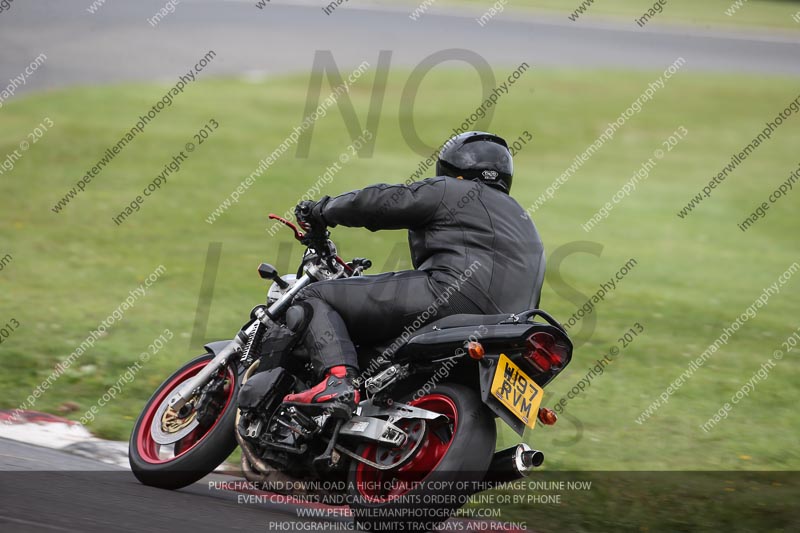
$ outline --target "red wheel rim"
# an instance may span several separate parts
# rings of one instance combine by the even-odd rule
[[[439,413],[447,417],[449,421],[450,433],[449,438],[443,438],[439,432],[427,431],[424,441],[409,462],[397,469],[389,471],[381,471],[360,462],[356,470],[356,488],[361,496],[372,503],[385,503],[408,493],[438,467],[447,452],[458,429],[458,411],[452,399],[440,394],[431,394],[407,403],[413,406]],[[360,456],[375,462],[380,451],[383,457],[387,450],[371,444],[365,447]],[[414,425],[413,419],[408,425]]]
[[[150,402],[138,428],[136,443],[138,454],[147,462],[153,464],[159,464],[171,462],[185,455],[204,439],[218,424],[222,414],[226,411],[232,400],[234,390],[235,376],[232,370],[228,367],[227,372],[229,383],[226,399],[218,417],[210,427],[206,428],[198,427],[175,444],[173,457],[164,459],[158,454],[162,446],[153,440],[151,433],[151,426],[157,411],[167,397],[173,393],[178,386],[196,374],[212,360],[208,360],[199,362],[187,368],[173,378],[162,390],[154,400]]]

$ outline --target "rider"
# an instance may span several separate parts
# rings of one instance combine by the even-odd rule
[[[489,314],[512,313],[537,307],[544,273],[543,245],[536,229],[524,209],[509,195],[513,173],[512,156],[504,139],[486,132],[466,132],[451,139],[441,148],[436,167],[437,176],[406,185],[379,184],[315,202],[301,202],[296,211],[301,223],[312,227],[364,227],[371,230],[407,229],[414,270],[345,278],[314,283],[299,293],[291,315],[309,317],[303,342],[321,382],[308,390],[286,396],[285,401],[304,403],[342,402],[353,407],[359,400],[357,391],[353,395],[353,379],[359,374],[355,344],[370,345],[398,336],[411,325],[418,326],[456,313]]]

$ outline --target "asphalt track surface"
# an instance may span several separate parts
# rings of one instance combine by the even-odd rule
[[[214,474],[189,487],[176,491],[164,490],[141,485],[129,471],[79,456],[0,438],[0,531],[9,532],[216,532],[234,531],[269,532],[277,529],[271,523],[285,524],[303,522],[293,507],[268,503],[239,503],[239,493],[209,488],[208,481],[236,479]],[[344,521],[314,522],[315,529],[293,528],[294,531],[347,531]]]
[[[108,1],[93,14],[86,11],[92,0],[17,0],[0,17],[0,86],[5,87],[8,79],[18,76],[35,57],[44,52],[48,59],[16,94],[65,86],[173,79],[185,72],[208,50],[214,50],[218,56],[202,76],[274,75],[289,72],[307,72],[312,67],[315,50],[330,50],[341,70],[367,61],[376,66],[379,49],[392,52],[391,65],[412,68],[431,53],[452,48],[465,48],[479,53],[494,67],[514,67],[524,61],[534,66],[589,69],[626,68],[661,71],[680,56],[686,58],[686,70],[787,75],[800,75],[800,32],[709,31],[651,24],[639,29],[631,20],[617,23],[571,22],[564,16],[517,15],[503,12],[481,28],[475,19],[482,11],[437,12],[438,6],[415,22],[407,16],[413,6],[373,7],[366,1],[345,3],[329,16],[320,10],[320,5],[273,0],[262,10],[255,8],[255,0],[184,0],[154,28],[147,21],[165,4],[165,0]]]

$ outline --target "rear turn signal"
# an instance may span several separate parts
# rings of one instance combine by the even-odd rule
[[[545,425],[554,425],[557,421],[557,417],[556,413],[552,410],[547,408],[540,408],[538,412],[538,418],[541,423]]]
[[[526,344],[527,351],[524,356],[543,372],[554,370],[558,370],[563,366],[564,360],[564,356],[563,349],[557,345],[553,336],[549,333],[540,331],[533,334],[527,339]]]
[[[480,360],[484,358],[485,352],[484,348],[480,342],[472,341],[467,344],[467,351],[470,357],[475,360]]]

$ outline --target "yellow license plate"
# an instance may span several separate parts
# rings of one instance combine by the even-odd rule
[[[539,386],[505,355],[501,354],[493,379],[491,387],[491,394],[510,410],[515,416],[525,423],[527,427],[533,429],[536,422],[539,408],[543,395],[543,389]]]

